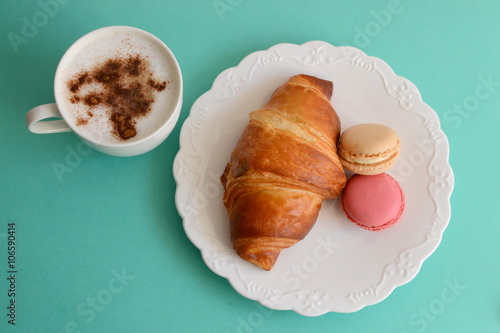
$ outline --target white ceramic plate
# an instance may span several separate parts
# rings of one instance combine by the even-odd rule
[[[201,251],[204,261],[213,272],[226,278],[238,293],[272,309],[293,310],[305,316],[315,316],[330,312],[353,312],[383,300],[397,287],[410,281],[418,272],[423,262],[437,247],[450,218],[450,198],[454,181],[452,170],[448,162],[449,150],[448,141],[440,128],[438,116],[422,99],[416,87],[406,79],[395,75],[388,65],[380,59],[368,56],[358,49],[350,47],[335,47],[320,40],[301,45],[279,44],[265,51],[255,52],[244,58],[238,66],[226,70],[217,77],[211,89],[197,100],[192,107],[190,115],[183,125],[180,137],[180,148],[174,163],[174,175],[177,183],[176,204],[188,237]],[[404,215],[398,224],[382,232],[370,232],[358,227],[347,220],[340,209],[339,200],[325,201],[316,224],[306,238],[292,247],[283,251],[272,271],[266,272],[240,259],[233,250],[229,237],[228,217],[222,202],[223,189],[219,179],[234,147],[248,121],[248,114],[265,103],[275,89],[291,76],[303,73],[330,80],[334,83],[332,103],[340,117],[343,129],[359,123],[374,122],[391,126],[399,135],[402,143],[401,154],[396,164],[388,173],[398,180],[405,192],[407,203]]]

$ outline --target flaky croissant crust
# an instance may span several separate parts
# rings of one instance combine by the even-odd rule
[[[332,82],[305,75],[296,75],[276,90],[269,101],[261,108],[250,113],[250,120],[235,148],[221,178],[225,191],[223,200],[229,216],[231,240],[236,252],[244,259],[266,270],[271,270],[281,250],[291,246],[305,237],[315,223],[323,200],[337,197],[345,185],[345,175],[336,151],[336,145],[340,132],[340,121],[330,102],[333,86]]]

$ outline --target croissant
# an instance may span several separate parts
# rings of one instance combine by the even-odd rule
[[[306,75],[297,75],[292,77],[274,92],[268,102],[261,108],[250,113],[250,120],[237,144],[221,177],[221,181],[225,190],[223,200],[229,216],[231,242],[238,255],[243,259],[268,271],[272,269],[282,249],[288,248],[304,238],[315,224],[323,200],[337,197],[345,186],[346,176],[337,154],[336,147],[340,132],[340,120],[330,102],[333,90],[333,82]]]

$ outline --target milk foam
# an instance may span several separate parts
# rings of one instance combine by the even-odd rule
[[[83,37],[68,50],[59,65],[55,85],[56,101],[61,112],[74,131],[84,138],[101,143],[126,143],[141,140],[158,130],[171,116],[176,105],[180,87],[175,64],[169,53],[159,41],[152,37],[139,31],[131,31],[125,30],[108,30],[95,35],[90,34]],[[89,107],[82,103],[72,103],[68,83],[84,71],[89,71],[110,59],[127,57],[139,55],[149,63],[155,81],[168,82],[166,90],[157,92],[151,111],[147,116],[137,118],[135,127],[137,131],[137,135],[125,141],[121,140],[113,135],[113,128],[108,113],[110,108],[101,104],[92,108],[93,117],[88,117]],[[100,90],[100,83],[94,82],[81,87],[80,95]],[[86,124],[78,123],[81,118],[86,118]]]

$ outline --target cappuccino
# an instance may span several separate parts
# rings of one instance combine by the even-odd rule
[[[84,138],[106,144],[120,144],[142,140],[159,130],[170,117],[174,109],[180,87],[172,70],[176,66],[155,39],[136,34],[133,30],[104,30],[100,34],[81,40],[68,50],[59,66],[55,86],[56,101],[60,108],[66,110],[65,120],[75,132]]]

